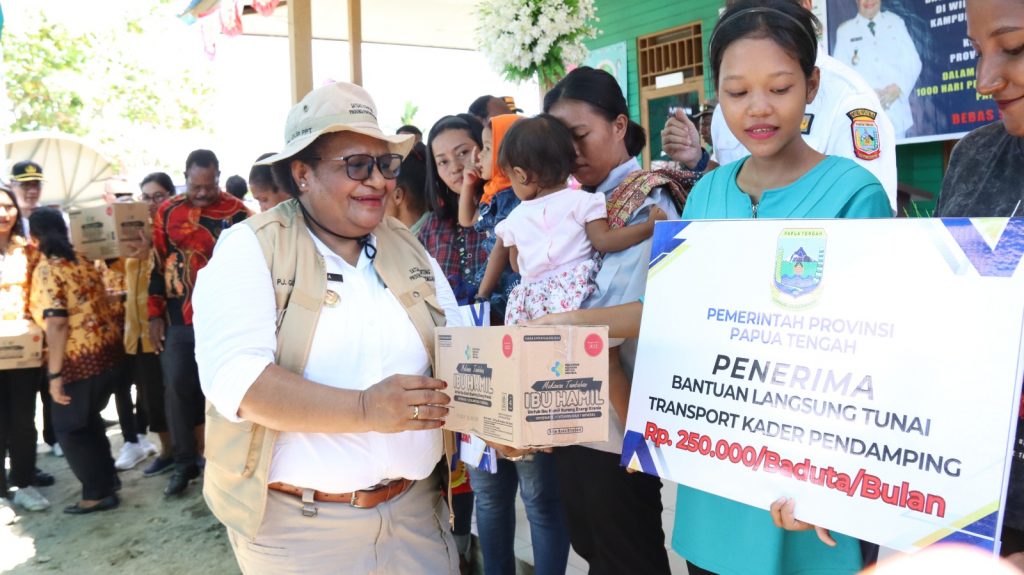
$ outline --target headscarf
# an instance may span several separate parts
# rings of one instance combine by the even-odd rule
[[[501,169],[498,163],[498,153],[501,142],[512,124],[523,117],[516,114],[502,114],[489,119],[492,132],[492,178],[484,184],[484,191],[480,203],[489,204],[491,200],[499,191],[511,187],[511,181]]]

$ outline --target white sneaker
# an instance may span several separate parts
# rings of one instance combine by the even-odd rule
[[[56,457],[64,457],[64,453],[59,443],[55,443],[51,449],[51,454]]]
[[[30,486],[26,487],[20,488],[13,494],[12,503],[29,511],[42,511],[50,508],[50,503],[35,487]]]
[[[147,458],[146,452],[138,442],[125,442],[122,447],[119,455],[115,463],[115,468],[119,470],[129,470]]]
[[[139,444],[147,455],[155,455],[159,453],[159,449],[154,443],[150,441],[146,435],[142,434],[138,434],[137,439]]]
[[[12,524],[16,519],[16,514],[9,504],[7,499],[0,497],[0,526],[6,526]]]

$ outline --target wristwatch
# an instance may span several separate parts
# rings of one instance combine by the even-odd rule
[[[49,372],[47,373],[47,377],[50,381],[58,379],[62,377],[62,370],[55,373]]]

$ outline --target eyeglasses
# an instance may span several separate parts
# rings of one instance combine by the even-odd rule
[[[161,203],[168,198],[171,194],[163,193],[156,193],[151,195],[143,194],[140,195],[140,199],[143,201],[153,203]]]
[[[348,156],[328,158],[316,157],[317,161],[341,161],[346,163],[346,173],[349,178],[356,181],[363,181],[370,178],[375,163],[385,179],[395,179],[399,176],[402,160],[402,156],[398,154],[386,154],[375,157],[368,154],[353,154]]]

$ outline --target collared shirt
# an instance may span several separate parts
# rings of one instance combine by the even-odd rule
[[[833,56],[842,63],[849,66],[862,75],[869,85],[877,91],[893,84],[899,85],[901,94],[887,109],[898,139],[902,138],[914,123],[909,101],[910,96],[922,70],[922,64],[919,54],[902,18],[890,12],[881,11],[871,21],[859,15],[841,24],[836,31],[836,39]]]
[[[440,265],[459,302],[464,305],[470,303],[475,295],[479,286],[477,282],[478,270],[485,268],[488,256],[484,243],[485,235],[472,228],[464,228],[453,221],[447,221],[431,212],[416,236],[428,252]]]
[[[68,383],[99,375],[115,367],[124,358],[119,317],[112,299],[108,296],[101,272],[80,253],[75,262],[60,258],[42,258],[33,271],[29,306],[33,320],[44,330],[47,317],[67,317],[69,324],[68,339],[65,349],[62,371],[64,381]]]
[[[148,282],[154,267],[154,261],[152,251],[149,257],[139,258],[124,258],[125,311],[124,344],[127,355],[133,355],[140,353],[154,353],[155,349],[149,337],[147,305],[148,295],[147,290]]]
[[[197,274],[210,258],[218,238],[222,231],[252,215],[241,201],[222,191],[216,201],[207,207],[199,208],[192,205],[186,194],[171,197],[160,206],[154,219],[153,239],[158,265],[154,267],[149,284],[148,318],[163,317],[166,311],[172,324],[188,325],[192,323],[191,297]]]
[[[601,267],[594,280],[596,288],[593,294],[583,302],[582,308],[600,308],[638,301],[645,291],[652,239],[647,240],[622,251],[605,254]],[[666,212],[668,219],[678,219],[679,215],[670,195],[660,188],[656,188],[633,213],[627,225],[646,222],[651,206],[656,205]],[[598,185],[595,192],[607,196],[613,192],[629,174],[643,169],[634,157],[613,169],[602,183]],[[610,409],[609,422],[610,433],[608,442],[590,443],[585,446],[611,453],[621,453],[625,426],[614,411]],[[626,339],[621,345],[619,351],[624,370],[631,380],[637,349],[637,339]]]
[[[224,233],[209,264],[200,272],[195,294],[196,355],[202,387],[209,401],[229,420],[238,421],[238,408],[243,397],[268,364],[274,363],[276,310],[272,280],[256,236],[248,226],[238,226]],[[328,288],[340,295],[337,305],[322,307],[303,375],[306,379],[337,388],[363,390],[393,374],[430,375],[429,355],[405,310],[383,283],[364,252],[353,267],[311,234],[317,250],[324,258],[327,273],[341,275],[341,282],[329,281]],[[430,474],[444,452],[440,429],[386,434],[376,432],[337,434],[281,432],[275,445],[269,480],[335,493],[360,490],[391,478],[423,479]],[[437,262],[432,260],[438,301],[445,310],[449,325],[460,325],[458,306]]]
[[[823,154],[849,158],[874,174],[884,187],[892,210],[896,210],[897,190],[896,139],[892,123],[882,108],[877,94],[858,73],[829,55],[820,46],[816,63],[820,71],[820,85],[815,99],[806,106],[804,119],[806,126],[803,137],[807,144]],[[719,105],[714,111],[711,128],[716,160],[721,165],[729,164],[748,156],[749,152],[729,129]],[[878,134],[878,158],[866,159],[859,156],[871,157],[856,149],[855,143],[857,120],[849,116],[851,112],[867,109],[877,114],[874,120]]]

